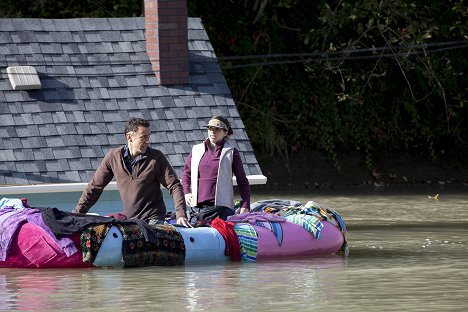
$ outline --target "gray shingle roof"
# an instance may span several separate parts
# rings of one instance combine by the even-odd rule
[[[0,19],[0,185],[28,185],[54,183],[88,182],[105,153],[111,148],[125,143],[123,133],[124,124],[131,116],[149,119],[152,123],[152,146],[164,152],[179,175],[192,145],[205,139],[204,125],[211,116],[220,114],[228,116],[234,129],[233,143],[238,146],[247,175],[262,175],[261,171],[229,89],[218,65],[215,54],[199,18],[189,18],[188,23],[190,74],[190,85],[159,86],[146,54],[144,18],[88,18],[78,19]],[[35,66],[43,86],[41,90],[18,91],[13,90],[7,76],[6,67],[20,65]]]

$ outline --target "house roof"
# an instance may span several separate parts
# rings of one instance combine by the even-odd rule
[[[143,17],[131,18],[30,19],[0,19],[0,185],[6,186],[63,183],[88,182],[106,152],[113,147],[125,144],[124,126],[129,117],[141,117],[151,121],[152,129],[151,139],[153,147],[163,151],[179,176],[192,145],[206,138],[205,124],[212,115],[225,115],[231,121],[234,133],[231,139],[240,152],[247,175],[262,175],[261,171],[239,114],[200,19],[188,18],[190,85],[159,86],[146,52],[145,39],[145,22]],[[38,73],[43,88],[36,90],[13,90],[5,68],[20,65],[34,66]]]

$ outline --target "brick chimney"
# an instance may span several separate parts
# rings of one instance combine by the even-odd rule
[[[147,53],[149,57],[154,71],[158,80],[161,85],[184,84],[189,84],[188,38],[187,21],[188,15],[187,0],[144,0],[145,8],[146,43]]]

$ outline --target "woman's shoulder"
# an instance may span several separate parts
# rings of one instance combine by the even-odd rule
[[[202,141],[204,142],[198,143],[192,146],[192,151],[198,151],[196,150],[204,151],[206,148],[206,141]]]
[[[237,150],[237,148],[232,142],[228,140],[224,140],[224,145],[223,147],[225,148]]]

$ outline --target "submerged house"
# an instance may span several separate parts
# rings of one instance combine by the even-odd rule
[[[234,132],[231,139],[239,150],[251,184],[265,184],[266,180],[262,173],[233,99],[216,59],[215,54],[200,19],[187,17],[187,0],[160,1],[146,0],[145,5],[145,17],[122,18],[34,19],[0,19],[0,197],[9,194],[62,191],[81,191],[89,180],[105,154],[111,148],[125,144],[123,132],[125,123],[130,117],[140,117],[150,120],[152,125],[151,146],[164,152],[180,178],[185,160],[193,144],[206,138],[206,122],[212,115],[225,115],[230,119]]]

